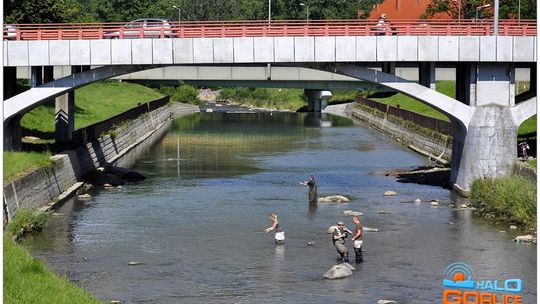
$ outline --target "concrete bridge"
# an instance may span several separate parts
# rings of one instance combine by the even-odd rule
[[[102,39],[109,28],[99,24],[90,29],[82,26],[75,30],[66,26],[54,29],[49,26],[20,27],[16,40],[4,40],[4,71],[5,79],[4,122],[4,143],[6,147],[17,147],[20,139],[20,119],[23,114],[52,98],[56,98],[57,141],[68,141],[73,128],[74,89],[95,81],[132,73],[159,68],[166,72],[168,66],[214,67],[229,66],[249,80],[254,71],[268,66],[310,69],[337,74],[347,78],[341,81],[361,81],[403,93],[445,113],[454,122],[451,181],[456,190],[467,192],[473,179],[487,175],[499,176],[507,173],[516,154],[516,129],[522,122],[536,113],[536,23],[528,21],[521,27],[511,21],[503,21],[497,35],[493,35],[491,24],[470,22],[457,23],[453,21],[443,24],[420,21],[398,24],[395,31],[374,36],[370,26],[358,22],[324,21],[305,24],[271,24],[258,22],[237,24],[231,23],[212,23],[180,24],[168,33],[174,38],[164,38],[164,29],[157,38],[135,39]],[[435,91],[435,69],[439,66],[454,67],[456,72],[457,98],[453,99]],[[32,89],[12,97],[17,67],[31,67]],[[530,73],[531,90],[515,97],[515,68],[526,68]],[[394,71],[401,66],[418,68],[419,83],[396,76]],[[72,66],[72,74],[55,80],[51,66]],[[320,100],[324,94],[308,91],[312,100]],[[139,37],[145,38],[145,29],[141,29]],[[315,79],[298,79],[306,84]],[[118,37],[123,38],[121,26]],[[193,37],[195,28],[199,36]]]

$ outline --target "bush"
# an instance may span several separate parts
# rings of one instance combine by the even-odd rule
[[[204,106],[204,103],[199,99],[198,94],[199,93],[198,89],[192,86],[182,83],[181,83],[172,94],[171,96],[171,100],[173,101],[185,103],[193,104],[201,106]]]
[[[509,176],[501,178],[484,178],[473,181],[471,188],[470,200],[473,206],[480,209],[482,213],[490,213],[509,221],[528,226],[536,226],[536,183],[526,178],[515,176]]]
[[[44,212],[39,210],[35,208],[19,208],[16,214],[12,221],[8,224],[7,231],[11,236],[18,236],[22,229],[24,233],[37,231],[41,231],[47,222],[51,215],[51,212]]]

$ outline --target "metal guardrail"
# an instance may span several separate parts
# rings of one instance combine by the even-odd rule
[[[78,146],[85,145],[93,140],[98,138],[110,130],[113,126],[118,125],[127,120],[131,120],[135,119],[141,115],[155,110],[166,105],[170,101],[170,96],[165,96],[165,97],[143,104],[131,109],[105,120],[74,131],[72,137],[72,146],[76,147]]]
[[[388,115],[392,115],[414,123],[415,124],[420,126],[426,128],[436,131],[439,133],[447,135],[452,135],[452,126],[451,122],[446,121],[426,116],[413,112],[396,107],[374,101],[372,100],[366,99],[361,96],[357,96],[355,101],[359,104],[375,109]]]
[[[168,26],[158,27],[136,28],[128,28],[126,23],[79,23],[35,24],[3,24],[3,40],[73,40],[143,38],[202,38],[243,37],[276,37],[299,36],[362,36],[385,35],[420,36],[488,36],[493,35],[493,21],[488,19],[474,20],[431,20],[427,19],[413,20],[389,20],[383,32],[377,25],[377,20],[285,20],[223,21],[169,22]],[[499,20],[499,27],[498,36],[537,36],[537,20]]]

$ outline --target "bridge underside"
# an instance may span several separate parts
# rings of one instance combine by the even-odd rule
[[[457,100],[437,92],[433,89],[435,80],[435,63],[420,63],[420,84],[398,77],[394,74],[396,63],[389,62],[381,65],[381,70],[370,69],[354,64],[341,63],[295,64],[283,64],[283,66],[309,68],[354,78],[345,85],[346,81],[339,84],[358,89],[368,83],[370,89],[380,87],[399,92],[418,100],[446,114],[454,124],[452,174],[451,180],[455,188],[465,193],[469,190],[472,180],[485,176],[498,176],[506,174],[510,171],[510,165],[517,153],[515,148],[517,127],[526,119],[536,113],[536,87],[531,85],[530,99],[517,105],[514,94],[515,84],[515,65],[506,63],[467,63],[457,64]],[[40,85],[4,101],[4,144],[6,148],[16,148],[20,140],[20,118],[25,113],[51,99],[67,94],[80,87],[90,83],[134,72],[164,67],[164,65],[118,65],[101,67],[89,70],[82,69],[69,76]],[[73,105],[68,96],[64,105],[57,108],[57,121],[68,125],[63,132],[71,132]],[[311,80],[302,82],[298,81],[294,85],[305,85],[305,88],[322,90],[334,85],[337,81],[318,82]],[[230,80],[228,85],[239,85],[246,86],[247,80]],[[208,80],[207,85],[218,84],[220,80]],[[272,85],[267,81],[259,81],[257,85]],[[536,71],[535,63],[530,71]]]

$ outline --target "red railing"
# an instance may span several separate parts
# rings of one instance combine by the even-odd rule
[[[74,40],[128,38],[182,38],[259,37],[314,36],[360,36],[383,35],[418,36],[487,36],[493,34],[493,20],[396,20],[387,25],[384,31],[378,29],[374,20],[324,20],[302,21],[297,20],[279,21],[227,21],[171,22],[167,25],[162,27],[140,28],[127,28],[125,23],[85,23],[41,24],[14,24],[4,25],[3,40]],[[536,36],[536,20],[500,20],[498,34],[502,36]]]

